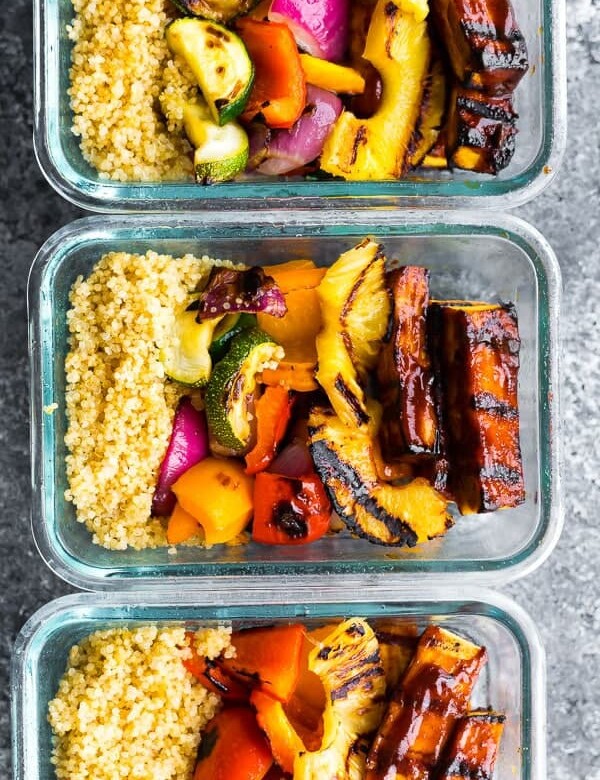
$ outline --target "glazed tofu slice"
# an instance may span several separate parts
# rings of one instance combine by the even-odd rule
[[[436,453],[437,447],[438,428],[433,391],[434,378],[427,343],[427,315],[429,303],[429,273],[427,269],[415,266],[406,266],[387,272],[386,286],[392,295],[392,315],[390,336],[381,353],[377,372],[383,415],[380,433],[383,457],[392,461],[405,456]]]
[[[505,715],[488,711],[474,711],[458,722],[452,735],[439,772],[436,776],[437,780],[469,780],[473,778],[492,778],[505,722]]]
[[[502,94],[513,91],[528,69],[528,56],[525,38],[517,23],[510,0],[430,0],[431,14],[440,37],[444,41],[455,76],[462,85],[494,94]]]
[[[391,701],[368,755],[366,780],[387,780],[392,777],[398,780],[427,780],[431,770],[437,763],[456,721],[467,713],[471,694],[480,671],[486,660],[486,650],[447,630],[432,626],[425,630],[418,644],[415,655]]]
[[[452,165],[459,168],[494,175],[498,173],[509,165],[514,155],[517,130],[516,124],[518,117],[513,105],[512,94],[501,96],[489,96],[472,89],[466,89],[459,87],[452,90],[447,128],[448,149]]]
[[[449,487],[461,513],[465,515],[517,506],[525,500],[525,494],[519,432],[519,415],[517,394],[520,344],[516,312],[512,305],[488,304],[456,301],[433,303],[438,310],[433,319],[437,332],[435,336],[443,391],[444,443],[449,464]]]

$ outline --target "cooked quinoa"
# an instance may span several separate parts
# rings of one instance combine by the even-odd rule
[[[73,0],[75,17],[67,32],[73,43],[69,96],[74,115],[73,132],[81,138],[80,146],[84,157],[103,177],[121,181],[150,181],[187,179],[193,175],[192,149],[184,135],[182,124],[183,103],[198,94],[198,88],[183,60],[171,56],[165,37],[165,27],[175,14],[170,0]]]
[[[57,696],[49,704],[48,718],[55,736],[52,758],[58,780],[117,780],[121,778],[136,778],[140,780],[191,780],[203,728],[216,713],[220,705],[219,697],[207,691],[183,666],[182,661],[189,653],[184,628],[146,626],[133,629],[113,629],[96,632],[71,649],[66,671],[60,682]],[[230,650],[231,629],[221,627],[197,632],[195,642],[210,659]]]
[[[77,520],[85,524],[92,534],[94,542],[110,549],[143,548],[167,545],[165,528],[158,518],[151,518],[151,504],[159,469],[170,439],[174,414],[179,398],[190,390],[166,381],[160,357],[160,349],[171,329],[174,318],[189,301],[189,293],[204,281],[215,261],[205,256],[199,259],[189,254],[181,258],[149,252],[141,256],[122,252],[104,255],[88,278],[78,277],[70,293],[71,308],[67,314],[71,348],[66,359],[66,407],[68,426],[65,442],[69,451],[65,462],[69,487],[65,495],[75,505]]]

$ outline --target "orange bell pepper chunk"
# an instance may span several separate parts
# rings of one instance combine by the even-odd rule
[[[246,455],[246,474],[255,474],[267,468],[274,459],[278,445],[284,437],[291,414],[293,399],[286,388],[279,386],[266,388],[264,393],[257,402],[255,412],[257,423],[257,439],[255,447]]]
[[[289,28],[284,24],[261,21],[245,17],[237,21],[236,27],[244,43],[255,68],[255,80],[249,99],[242,117],[244,121],[250,121],[260,114],[264,117],[265,124],[273,128],[291,128],[300,117],[306,104],[306,82],[295,40]]]
[[[284,263],[265,267],[265,272],[269,275],[273,277],[278,286],[284,294],[302,289],[313,289],[319,285],[327,269],[325,268],[317,268],[312,260],[295,260]]]
[[[273,764],[273,758],[267,741],[257,723],[253,711],[246,707],[236,707],[223,710],[209,723],[203,732],[199,750],[199,757],[194,774],[194,780],[263,780]]]
[[[274,759],[285,772],[292,774],[295,757],[306,750],[304,743],[292,725],[281,702],[257,689],[251,694],[250,701],[255,708],[258,724],[265,733],[268,739]]]
[[[169,544],[174,545],[178,544],[187,540],[201,532],[201,528],[196,518],[191,515],[184,510],[179,503],[176,503],[173,511],[168,521],[167,532],[167,540]]]
[[[238,702],[247,701],[250,694],[248,687],[244,686],[239,680],[227,674],[216,660],[212,660],[199,656],[195,648],[193,640],[194,636],[193,632],[186,632],[186,636],[190,650],[190,656],[182,660],[184,667],[208,690],[221,696],[224,700]]]
[[[297,363],[291,362],[281,361],[276,369],[264,369],[260,376],[260,380],[263,384],[271,386],[281,386],[289,390],[293,390],[299,392],[310,392],[318,389],[319,386],[315,378],[316,367],[316,363],[311,362],[305,363],[301,362]]]
[[[285,315],[279,318],[266,314],[257,314],[257,321],[258,327],[268,333],[283,347],[285,354],[285,360],[289,362],[317,362],[316,339],[322,325],[320,302],[315,288],[294,290],[284,294],[287,310]]]
[[[253,510],[253,479],[244,473],[243,466],[237,460],[208,457],[192,467],[179,478],[172,487],[180,505],[186,512],[196,518],[203,528],[206,544],[216,544],[230,541],[242,532],[251,518]]]
[[[223,660],[222,665],[227,672],[247,681],[255,682],[261,690],[284,702],[289,700],[295,688],[299,673],[299,658],[305,629],[299,623],[265,628],[254,628],[232,633],[231,643],[236,649],[236,657]]]

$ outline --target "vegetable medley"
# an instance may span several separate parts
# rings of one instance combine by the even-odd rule
[[[176,409],[170,442],[159,472],[152,507],[154,516],[166,518],[168,543],[177,544],[195,538],[211,545],[231,541],[248,528],[255,542],[267,545],[306,544],[340,528],[332,519],[332,509],[352,533],[376,544],[412,546],[441,535],[453,524],[447,506],[452,500],[463,515],[517,506],[524,500],[517,393],[520,343],[515,309],[511,304],[431,299],[428,270],[418,266],[399,266],[386,259],[384,246],[367,237],[325,270],[305,259],[264,267],[213,267],[203,288],[190,293],[187,304],[176,317],[161,357],[169,381],[189,388]]]
[[[168,24],[165,32],[169,50],[187,63],[199,90],[181,109],[186,136],[195,150],[194,165],[197,182],[208,183],[229,180],[249,171],[265,174],[319,174],[351,180],[382,180],[399,178],[415,167],[436,168],[455,167],[494,175],[508,165],[514,155],[517,114],[513,105],[513,91],[529,67],[526,45],[509,0],[264,0],[255,7],[247,0],[172,0],[184,15]]]
[[[145,735],[130,731],[128,714],[131,704],[156,730],[150,752],[170,756],[172,774],[163,760],[160,776],[168,780],[231,780],[383,780],[387,778],[434,777],[438,780],[492,777],[506,717],[501,713],[472,706],[473,691],[487,659],[486,649],[449,630],[431,624],[420,634],[415,624],[386,619],[368,621],[358,616],[314,628],[297,623],[235,630],[219,654],[206,628],[197,632],[167,629],[140,637],[141,630],[100,633],[91,638],[95,656],[86,645],[71,651],[71,658],[81,667],[76,675],[69,669],[60,686],[61,695],[50,704],[50,721],[58,737],[54,745],[60,771],[67,767],[83,778],[93,765],[103,778],[103,746],[92,736],[82,751],[77,737],[65,729],[69,693],[91,689],[105,698],[100,707],[92,706],[96,726],[110,738],[110,762],[126,766],[130,756],[143,754],[143,745],[127,744],[131,739],[144,741]],[[189,732],[190,713],[174,709],[168,729],[160,728],[156,701],[144,699],[160,695],[160,667],[156,666],[157,645],[164,665],[167,661],[173,698],[183,691],[188,698],[201,703],[197,732],[200,743],[194,768],[189,748],[199,744]],[[138,652],[121,654],[120,663],[129,686],[126,699],[119,685],[114,686],[114,648],[138,646]],[[137,768],[135,776],[154,777],[152,762]],[[102,722],[104,710],[110,715],[110,724],[123,725],[117,731]],[[172,734],[178,735],[183,726],[188,737],[173,745]]]
[[[206,663],[197,656],[183,663],[208,689],[221,695],[225,708],[204,728],[194,780],[252,780],[293,778],[297,780],[378,780],[395,777],[429,777],[434,770],[438,779],[492,777],[505,717],[491,710],[471,710],[470,700],[477,678],[486,661],[486,649],[436,625],[426,628],[419,639],[416,627],[383,622],[373,627],[362,618],[354,618],[309,631],[300,624],[243,630],[232,634],[235,657]]]

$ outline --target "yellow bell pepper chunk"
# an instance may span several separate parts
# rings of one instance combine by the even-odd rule
[[[317,87],[337,93],[350,94],[362,94],[365,89],[365,80],[359,72],[352,68],[327,61],[308,54],[300,54],[301,66],[304,71],[307,83]]]
[[[245,474],[242,463],[231,459],[226,460],[208,456],[183,474],[175,483],[172,488],[182,509],[197,520],[204,530],[205,543],[210,545],[228,542],[233,539],[244,530],[253,513],[253,478]]]

